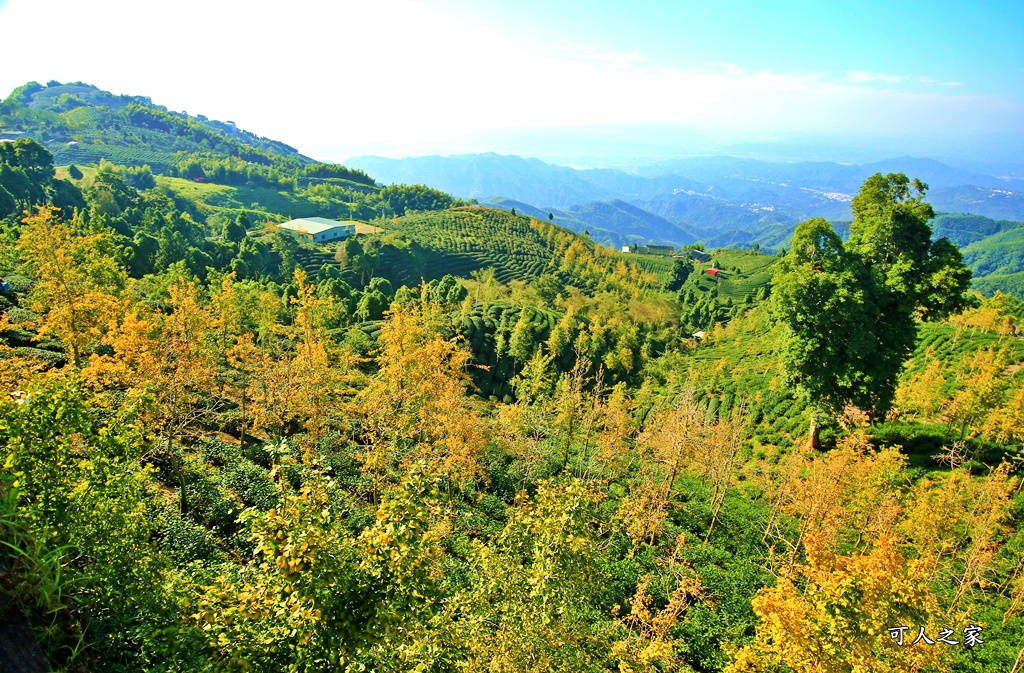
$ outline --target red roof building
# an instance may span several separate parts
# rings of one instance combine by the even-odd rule
[[[713,277],[717,277],[718,273],[719,273],[719,269],[717,268],[711,267],[713,268],[708,268],[706,271],[707,274]]]

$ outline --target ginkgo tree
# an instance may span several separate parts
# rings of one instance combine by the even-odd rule
[[[120,262],[122,250],[116,245],[112,230],[106,229],[93,230],[79,217],[69,223],[61,220],[57,209],[41,208],[24,221],[17,247],[23,270],[36,280],[28,296],[31,307],[42,316],[38,334],[56,336],[62,340],[70,353],[75,368],[81,367],[83,354],[87,346],[102,336],[112,317],[118,314],[122,307],[119,297],[127,282],[127,276]]]

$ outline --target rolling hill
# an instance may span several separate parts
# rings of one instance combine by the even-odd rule
[[[424,183],[462,197],[483,199],[486,205],[547,220],[614,248],[634,244],[685,245],[699,241],[707,246],[776,249],[786,245],[796,223],[814,215],[836,221],[849,220],[849,201],[864,177],[875,172],[904,171],[930,182],[929,200],[937,210],[970,214],[944,214],[935,221],[936,236],[948,236],[960,245],[975,272],[978,289],[1020,291],[1020,241],[1014,231],[1024,217],[1024,197],[1017,174],[999,177],[930,160],[907,157],[860,165],[813,162],[779,163],[727,157],[699,157],[663,161],[632,173],[607,169],[579,170],[518,157],[487,154],[405,159],[358,158],[351,161],[352,168],[317,163],[288,145],[238,129],[234,124],[167,110],[143,96],[116,96],[85,83],[51,83],[20,86],[0,104],[0,129],[6,137],[30,136],[48,147],[58,164],[92,165],[102,160],[129,166],[149,165],[156,174],[155,185],[214,230],[244,210],[259,220],[277,221],[302,216],[368,219],[405,212],[405,201],[375,196],[381,188],[362,168],[386,182]],[[413,204],[413,210],[431,207]]]
[[[696,242],[699,238],[698,233],[686,226],[680,225],[618,199],[605,202],[592,202],[570,209],[541,209],[522,202],[500,197],[493,197],[481,203],[504,210],[511,210],[544,220],[552,216],[553,222],[579,233],[587,232],[592,240],[616,249],[632,244],[687,245]]]
[[[1014,236],[995,237],[980,245],[981,240],[1017,227],[1024,216],[1024,182],[1014,175],[1000,177],[952,166],[935,160],[906,157],[859,165],[818,162],[779,163],[729,157],[694,157],[661,162],[630,173],[614,170],[579,170],[547,164],[537,160],[491,154],[399,159],[361,157],[350,160],[350,164],[371,171],[383,181],[423,181],[439,184],[456,195],[484,199],[484,203],[544,219],[550,212],[556,223],[576,231],[587,231],[594,240],[616,247],[634,242],[679,245],[700,241],[709,247],[760,247],[768,250],[786,247],[797,222],[816,216],[840,223],[851,219],[850,202],[865,178],[877,172],[903,172],[929,182],[928,200],[940,214],[934,223],[936,237],[946,236],[962,247],[980,243],[965,254],[977,277],[976,288],[990,292],[999,288],[1021,294],[1012,261],[1021,257]]]
[[[211,121],[202,116],[190,116],[153,104],[150,98],[142,96],[118,96],[81,82],[66,84],[53,82],[48,85],[30,83],[16,89],[0,104],[0,123],[4,130],[14,129],[26,133],[48,147],[58,164],[98,162],[100,158],[124,165],[149,165],[158,172],[165,172],[181,160],[181,153],[205,153],[227,157],[233,156],[259,164],[306,165],[314,162],[290,146],[240,130],[231,122]]]
[[[965,260],[980,276],[1012,274],[1024,271],[1024,222],[1021,226],[1000,232],[970,244],[963,251]]]

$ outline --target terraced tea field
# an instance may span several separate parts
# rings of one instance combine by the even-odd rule
[[[704,273],[714,265],[710,262],[697,264],[697,269],[702,274],[698,284],[701,289],[708,290],[717,287],[719,298],[729,298],[735,303],[742,302],[746,296],[755,294],[760,288],[769,286],[771,278],[771,267],[776,257],[742,250],[720,249],[712,252],[712,261],[721,270],[716,278]]]
[[[387,224],[385,231],[402,235],[412,243],[407,250],[416,271],[428,280],[448,274],[467,278],[475,269],[494,268],[496,278],[503,283],[512,280],[527,280],[556,269],[558,262],[543,235],[530,225],[530,218],[511,215],[502,211],[471,207],[409,215]]]
[[[55,163],[60,165],[73,164],[98,164],[101,158],[115,164],[136,166],[146,164],[150,165],[154,172],[166,172],[170,166],[179,163],[175,153],[131,147],[102,144],[81,144],[71,146],[65,145],[51,146],[51,150],[54,156]]]

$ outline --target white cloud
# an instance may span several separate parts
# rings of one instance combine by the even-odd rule
[[[851,71],[847,73],[847,81],[855,83],[866,83],[879,81],[891,84],[896,84],[908,79],[906,76],[872,72],[860,71]]]
[[[604,50],[589,45],[569,43],[562,43],[556,46],[557,50],[565,53],[574,58],[586,61],[597,61],[612,64],[629,64],[642,62],[647,59],[643,54],[636,52],[617,52]]]
[[[307,154],[335,160],[359,152],[414,151],[423,147],[440,148],[456,137],[496,129],[671,123],[712,131],[775,132],[985,130],[995,124],[1019,124],[1023,110],[993,98],[959,96],[871,85],[875,82],[906,85],[901,76],[850,71],[841,81],[823,73],[750,72],[733,64],[713,64],[691,69],[665,67],[636,53],[575,44],[548,46],[491,26],[476,25],[408,0],[251,2],[212,0],[179,0],[173,4],[115,0],[87,3],[68,0],[11,0],[0,14],[6,37],[0,44],[0,95],[29,79],[91,82],[116,92],[151,96],[156,104],[237,122],[242,128],[290,143]],[[37,35],[44,27],[50,44],[68,46],[40,48]]]

